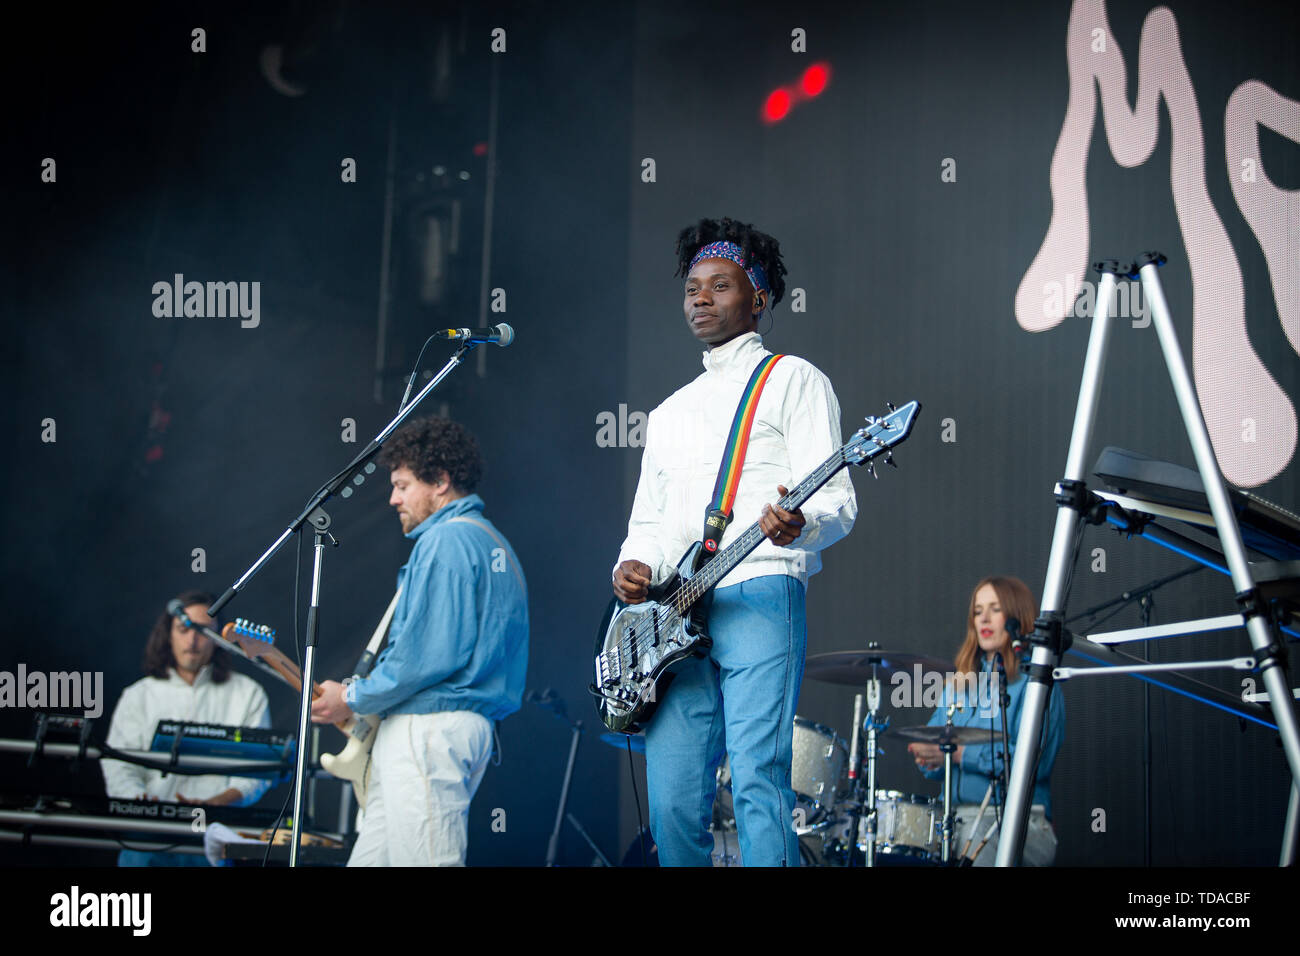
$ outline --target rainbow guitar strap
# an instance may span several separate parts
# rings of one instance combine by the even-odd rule
[[[732,517],[733,507],[746,455],[749,439],[761,394],[773,368],[784,355],[776,354],[765,358],[756,366],[743,391],[725,445],[711,501],[706,510],[699,563],[700,567],[716,554],[722,537]]]

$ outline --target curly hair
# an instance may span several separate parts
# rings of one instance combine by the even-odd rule
[[[719,241],[731,241],[742,249],[746,268],[755,260],[762,266],[770,285],[772,307],[781,302],[786,287],[785,278],[787,272],[780,250],[779,242],[771,236],[754,229],[752,225],[725,217],[720,220],[702,219],[695,225],[682,230],[677,239],[678,270],[674,275],[685,276],[689,273],[691,260],[703,246]]]
[[[150,677],[167,680],[169,670],[177,665],[171,643],[172,616],[165,608],[157,617],[147,640],[142,663],[143,671]],[[212,668],[211,681],[216,684],[224,683],[230,676],[229,656],[223,648],[215,646],[211,660]],[[208,607],[215,601],[215,596],[205,591],[192,590],[176,595],[182,608],[198,604]],[[218,622],[214,624],[214,630],[221,630]]]
[[[429,417],[411,421],[391,435],[378,457],[379,465],[394,470],[401,467],[409,468],[419,481],[435,485],[445,473],[458,492],[469,494],[475,491],[483,473],[483,461],[476,438],[465,427],[447,418]]]

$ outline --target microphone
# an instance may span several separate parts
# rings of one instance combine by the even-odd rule
[[[1029,649],[1028,641],[1020,635],[1020,627],[1019,620],[1015,617],[1008,617],[1004,625],[1009,637],[1010,648],[1017,658],[1023,658]]]
[[[1010,637],[1011,653],[1020,658],[1024,650],[1024,640],[1021,636],[1021,619],[1017,618],[1008,618],[1005,625],[1006,629],[1006,636]]]
[[[454,341],[461,341],[471,344],[492,343],[504,348],[510,345],[514,338],[514,330],[510,325],[503,323],[495,327],[486,329],[469,329],[465,328],[440,330],[433,333],[433,337]]]
[[[167,610],[168,614],[180,620],[184,626],[194,628],[194,623],[185,612],[182,604],[179,599],[171,599],[167,605]]]

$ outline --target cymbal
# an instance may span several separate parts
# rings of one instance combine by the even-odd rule
[[[630,743],[631,752],[645,754],[645,739],[643,735],[627,735],[620,733],[608,732],[600,734],[598,739],[602,742],[626,752]]]
[[[873,662],[877,667],[877,674],[882,677],[897,672],[910,672],[918,664],[923,671],[950,673],[955,669],[953,662],[908,652],[893,651],[882,649],[859,650],[824,653],[807,658],[805,665],[805,675],[819,681],[854,686],[862,686],[871,678]]]
[[[910,741],[935,744],[951,743],[955,745],[974,745],[1002,742],[1002,733],[995,731],[991,732],[988,728],[965,726],[957,726],[949,727],[940,725],[897,728],[893,730],[894,735]]]

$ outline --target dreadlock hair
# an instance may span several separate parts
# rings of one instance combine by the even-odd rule
[[[730,241],[742,249],[746,268],[755,260],[762,266],[770,285],[770,303],[773,307],[783,299],[786,284],[784,277],[787,271],[783,262],[778,241],[771,236],[754,229],[752,225],[725,217],[720,220],[702,219],[695,225],[683,229],[678,236],[676,246],[679,263],[675,275],[684,277],[689,273],[691,260],[702,247],[716,241]]]
[[[418,480],[427,484],[437,484],[444,472],[456,490],[468,494],[473,493],[482,477],[483,463],[477,440],[466,428],[448,418],[428,417],[414,420],[393,433],[378,457],[380,466],[395,470],[401,467],[409,468]]]
[[[173,616],[165,609],[156,618],[147,640],[142,663],[143,670],[150,677],[166,680],[170,669],[177,665],[172,649],[171,640]],[[223,648],[215,646],[211,662],[212,667],[211,680],[214,684],[224,683],[231,675],[229,656]],[[183,609],[198,604],[209,606],[217,599],[210,593],[198,590],[189,590],[175,596]],[[213,624],[213,629],[220,631],[220,622]]]

